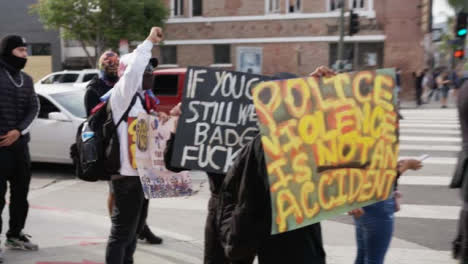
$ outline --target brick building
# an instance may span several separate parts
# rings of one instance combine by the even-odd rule
[[[292,72],[304,76],[321,64],[331,66],[335,63],[337,51],[339,14],[338,0],[163,0],[171,10],[171,16],[167,22],[165,30],[165,43],[154,51],[156,55],[162,54],[160,67],[172,67],[194,65],[209,66],[271,74],[278,72]],[[345,7],[352,9],[360,16],[361,31],[357,35],[345,37],[345,55],[348,69],[356,70],[389,67],[400,67],[403,71],[404,90],[412,90],[411,73],[423,67],[425,63],[424,40],[430,29],[431,0],[345,0]]]

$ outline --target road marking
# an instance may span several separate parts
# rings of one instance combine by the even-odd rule
[[[429,129],[431,130],[425,129],[413,129],[404,128],[400,129],[400,134],[407,134],[411,133],[424,134],[441,134],[454,135],[461,136],[461,132],[460,131],[455,129],[447,130],[437,130]]]
[[[435,151],[451,151],[458,152],[461,150],[461,146],[439,145],[420,145],[404,144],[400,144],[399,149],[402,150],[416,150]]]
[[[405,123],[398,125],[402,128],[420,128],[424,127],[429,128],[450,128],[459,129],[460,127],[460,125],[456,124],[427,124],[409,123],[407,124]]]
[[[400,211],[395,214],[396,217],[403,218],[409,218],[430,219],[453,220],[458,220],[461,208],[460,206],[425,205],[406,204],[402,204]]]
[[[454,120],[446,119],[442,119],[438,120],[432,119],[410,119],[408,120],[400,120],[400,124],[412,123],[427,124],[439,123],[442,124],[456,124],[454,125],[460,124],[458,119],[452,119]]]
[[[414,136],[400,136],[400,141],[417,141],[444,142],[461,142],[462,140],[461,138],[455,137],[432,137]]]
[[[448,186],[451,181],[451,177],[435,176],[403,176],[399,178],[398,183],[400,185],[416,185],[421,186],[425,185],[438,186]]]
[[[61,190],[74,185],[78,183],[80,181],[74,180],[64,180],[53,184],[41,189],[31,190],[29,193],[28,198],[31,199],[37,198],[37,197],[49,194],[49,193]]]
[[[429,164],[448,165],[456,165],[457,163],[457,158],[436,157],[430,157],[422,162],[424,163],[422,164]],[[399,158],[400,160],[405,159],[414,159],[418,157],[400,156]]]

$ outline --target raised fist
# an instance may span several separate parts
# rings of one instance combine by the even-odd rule
[[[151,41],[154,44],[160,43],[163,38],[163,36],[162,29],[159,27],[152,27],[152,28],[149,35],[148,34],[147,40]]]

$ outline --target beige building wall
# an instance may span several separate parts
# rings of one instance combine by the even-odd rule
[[[35,82],[39,81],[42,78],[48,74],[52,72],[52,56],[29,56],[28,59],[24,72],[25,72],[31,76]]]

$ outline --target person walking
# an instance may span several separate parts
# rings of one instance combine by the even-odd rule
[[[416,102],[417,106],[421,106],[423,103],[422,99],[423,89],[423,81],[427,72],[427,69],[424,69],[424,70],[417,72],[414,77],[415,77],[416,98]]]
[[[111,218],[112,224],[111,230],[106,249],[106,264],[129,264],[133,263],[133,256],[136,249],[137,241],[137,237],[143,228],[146,219],[148,207],[148,201],[144,196],[143,190],[137,170],[133,168],[129,157],[128,134],[128,126],[127,122],[122,122],[116,129],[119,142],[120,154],[120,166],[119,175],[114,175],[111,177],[112,185],[115,197],[114,207]],[[115,85],[110,96],[109,101],[113,116],[114,123],[116,124],[129,108],[128,116],[135,117],[142,112],[146,112],[141,100],[137,100],[145,90],[151,89],[153,85],[153,77],[152,73],[153,69],[149,62],[151,58],[153,46],[162,40],[162,29],[158,27],[153,27],[150,32],[146,40],[142,43],[131,53],[131,57],[123,75]]]
[[[29,206],[27,198],[31,179],[31,164],[28,143],[30,139],[29,131],[33,122],[37,118],[39,110],[38,98],[34,91],[34,86],[32,78],[22,71],[27,62],[27,44],[24,38],[16,35],[8,35],[1,40],[0,53],[0,215],[5,205],[5,198],[8,181],[10,186],[9,229],[6,234],[5,247],[27,250],[38,250],[38,245],[31,242],[30,236],[22,232],[26,222]],[[3,252],[0,247],[0,262],[3,262]],[[0,231],[3,223],[0,217]]]
[[[441,104],[441,108],[447,108],[447,101],[450,89],[450,86],[452,82],[449,79],[449,75],[447,71],[444,71],[438,76],[436,80],[438,88],[442,95]]]

